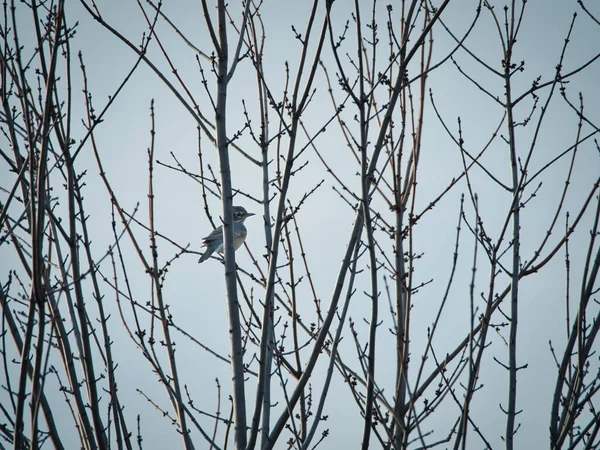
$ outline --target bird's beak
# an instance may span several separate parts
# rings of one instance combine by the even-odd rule
[[[256,214],[254,213],[249,213],[247,212],[245,216],[246,217],[254,216]]]

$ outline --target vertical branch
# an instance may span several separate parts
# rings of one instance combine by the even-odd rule
[[[468,383],[465,387],[465,397],[460,418],[460,423],[457,430],[457,436],[455,441],[454,450],[458,450],[462,441],[462,450],[466,450],[466,440],[468,428],[470,402],[476,390],[476,383],[478,376],[479,367],[478,363],[485,347],[485,329],[480,333],[479,358],[475,364],[474,352],[475,304],[474,290],[475,288],[475,276],[477,268],[478,239],[479,233],[478,222],[479,212],[478,207],[477,196],[475,193],[474,200],[475,211],[474,242],[473,260],[471,281],[469,287],[469,291],[470,309],[469,313],[470,321],[469,344],[468,349],[469,355],[467,363],[468,365]]]
[[[94,432],[82,393],[82,384],[77,373],[75,362],[73,357],[74,353],[69,340],[69,335],[73,336],[77,346],[80,355],[84,354],[81,335],[74,306],[74,300],[67,289],[65,296],[70,318],[68,321],[62,316],[58,307],[58,303],[52,294],[48,296],[49,312],[56,335],[59,352],[62,360],[62,364],[67,377],[69,389],[75,401],[75,407],[77,411],[79,424],[81,429],[80,436],[84,436],[88,443],[95,443]],[[60,241],[56,240],[56,253],[62,281],[65,285],[69,283],[69,279],[67,270],[62,253],[61,246],[57,244]],[[72,329],[68,332],[64,323],[72,323]],[[55,230],[56,224],[53,220],[52,225],[53,234],[57,235]]]
[[[32,251],[32,287],[25,341],[21,352],[18,397],[15,424],[14,446],[19,449],[24,445],[24,412],[26,393],[27,370],[33,332],[35,310],[38,312],[38,324],[35,363],[32,378],[32,407],[31,411],[32,421],[32,449],[38,449],[38,437],[37,418],[43,386],[42,381],[45,317],[45,298],[43,249],[46,206],[47,162],[49,146],[49,132],[52,114],[54,87],[56,80],[56,67],[59,50],[60,33],[63,28],[63,13],[64,1],[60,1],[54,18],[55,33],[51,48],[52,54],[49,68],[46,74],[45,85],[45,93],[40,134],[34,133],[31,124],[27,128],[27,136],[30,146],[30,159],[29,163],[30,179],[30,188],[35,188],[30,203]],[[15,29],[15,45],[24,98],[22,100],[26,115],[29,116],[29,108],[27,104],[27,81],[21,61],[21,53]],[[41,141],[39,155],[36,161],[35,141],[39,137]],[[13,23],[16,27],[15,9],[14,2],[12,2]],[[43,41],[38,37],[38,44],[42,55]],[[32,11],[37,11],[37,5],[32,3]],[[35,168],[38,176],[34,176]]]
[[[249,18],[248,32],[252,41],[251,52],[254,62],[260,113],[260,135],[258,143],[261,151],[263,221],[266,249],[272,248],[272,235],[270,201],[269,142],[268,90],[265,82],[263,62],[264,34],[262,35],[260,44],[255,16],[262,26],[262,22],[257,10]],[[271,393],[270,378],[273,353],[273,304],[274,290],[269,297],[265,297],[262,321],[263,330],[261,335],[259,367],[259,379],[247,446],[249,450],[255,447],[259,429],[261,427],[261,447],[263,447],[268,439],[270,428]],[[262,414],[262,427],[261,424],[261,412]]]
[[[513,34],[514,16],[511,19],[511,29],[508,33],[507,38],[506,50],[504,56],[504,73],[508,135],[513,200],[511,204],[512,226],[512,252],[510,302],[510,310],[511,310],[508,345],[509,349],[508,365],[509,377],[508,394],[507,417],[505,437],[507,450],[512,450],[514,446],[515,422],[517,412],[516,408],[517,394],[517,340],[518,318],[518,294],[520,271],[520,200],[521,192],[515,135],[515,124],[513,114],[511,79],[513,69],[512,64],[512,50],[516,40]],[[514,8],[510,12],[514,15]]]
[[[365,450],[369,449],[369,443],[372,424],[375,378],[375,361],[376,337],[378,314],[378,298],[376,250],[374,241],[370,205],[370,192],[371,180],[368,176],[367,141],[368,137],[367,132],[368,123],[367,118],[364,79],[365,81],[363,54],[363,43],[361,17],[358,0],[355,0],[355,12],[357,35],[357,48],[359,88],[359,95],[356,101],[359,112],[360,145],[359,150],[361,157],[360,163],[361,171],[361,206],[363,210],[366,238],[369,257],[371,288],[370,296],[371,300],[371,313],[369,329],[367,368],[367,392],[365,404],[365,409],[362,444],[361,448]]]
[[[394,198],[395,214],[395,230],[394,241],[395,253],[394,257],[396,302],[395,308],[397,316],[396,343],[397,359],[394,414],[396,419],[394,423],[394,445],[399,449],[406,440],[408,435],[403,420],[404,414],[408,411],[403,407],[406,403],[407,389],[408,354],[409,337],[410,291],[407,285],[407,274],[404,252],[404,237],[406,203],[412,186],[408,174],[411,164],[416,164],[413,158],[409,158],[407,165],[407,179],[402,181],[402,161],[405,139],[406,120],[407,108],[405,95],[402,108],[401,106],[402,125],[400,141],[400,147],[397,152],[396,173]],[[404,81],[407,68],[406,53],[406,46],[408,42],[411,28],[411,21],[418,2],[412,1],[405,17],[403,14],[402,46],[399,53],[398,80]]]
[[[226,9],[225,0],[217,0],[218,39],[219,45],[217,49],[217,91],[216,114],[216,143],[218,150],[222,188],[222,206],[224,238],[225,272],[227,303],[228,308],[232,370],[234,421],[235,436],[234,445],[237,450],[245,449],[247,441],[246,432],[246,422],[243,350],[236,276],[235,250],[233,239],[233,217],[232,212],[233,200],[230,163],[229,158],[229,143],[227,135],[227,93],[228,83],[230,79],[228,71],[228,53]]]
[[[73,279],[78,281],[74,283],[75,300],[75,307],[81,333],[82,350],[81,361],[85,375],[89,401],[91,408],[93,422],[98,448],[106,448],[107,445],[103,422],[99,412],[97,378],[95,373],[91,342],[92,331],[89,326],[83,287],[79,281],[82,276],[80,264],[79,241],[76,225],[76,192],[78,182],[74,167],[74,161],[66,147],[63,153],[66,163],[68,179],[68,201],[69,205],[70,225],[68,242],[72,264],[71,270]]]
[[[162,325],[171,373],[173,385],[174,407],[175,407],[180,428],[186,450],[193,450],[194,448],[187,425],[186,416],[176,361],[175,356],[175,348],[170,333],[170,321],[167,316],[167,312],[162,293],[162,283],[163,271],[159,269],[158,260],[158,252],[156,240],[155,221],[153,173],[154,155],[155,126],[154,121],[154,102],[152,99],[151,106],[151,117],[152,121],[151,132],[151,143],[148,153],[149,175],[148,197],[149,205],[149,234],[151,246],[152,262],[152,270],[150,271],[153,285],[156,292],[156,297]]]
[[[298,309],[297,282],[295,272],[293,244],[290,237],[290,223],[289,221],[284,224],[285,238],[287,245],[287,258],[289,262],[289,275],[290,295],[292,314],[292,331],[293,351],[296,365],[295,369],[297,373],[302,373],[302,364],[300,356],[300,345],[298,335],[298,322],[299,320]],[[300,415],[299,420],[300,424],[299,439],[302,443],[306,440],[307,426],[308,418],[304,393],[300,402]],[[293,211],[291,204],[289,208]]]

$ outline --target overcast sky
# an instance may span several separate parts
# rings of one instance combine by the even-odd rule
[[[172,153],[189,172],[199,173],[197,123],[156,76],[143,63],[106,115],[96,134],[105,170],[122,207],[132,212],[139,202],[138,218],[147,223],[148,149],[150,142],[150,101],[155,100],[156,160],[175,166]],[[164,288],[174,322],[217,353],[229,355],[229,339],[223,267],[216,259],[197,265],[202,238],[213,230],[203,211],[200,185],[189,177],[161,166],[155,167],[157,231],[194,251],[172,262]],[[561,351],[565,338],[565,266],[563,250],[541,273],[523,280],[521,287],[518,362],[529,367],[519,372],[518,423],[517,448],[545,448],[548,444],[549,409],[557,372],[548,344],[551,339]],[[450,60],[429,75],[416,211],[422,211],[462,170],[462,157],[433,111],[429,90],[443,120],[456,134],[460,117],[465,148],[475,155],[485,146],[504,115],[503,108],[462,75]],[[294,205],[319,181],[326,180],[297,215],[317,296],[326,310],[355,215],[332,187],[339,187],[310,148],[298,159],[309,164],[294,179],[288,196]],[[563,64],[566,73],[599,53],[600,27],[587,17],[573,0],[529,0],[513,60],[525,62],[524,71],[515,77],[515,97],[528,89],[536,77],[552,81],[575,10],[579,13]],[[410,380],[414,382],[427,337],[450,276],[461,196],[469,192],[463,179],[414,227],[414,252],[422,255],[415,264],[415,283],[428,283],[413,297]],[[177,448],[181,439],[173,426],[138,393],[139,388],[167,409],[165,392],[122,327],[108,286],[106,301],[113,315],[110,326],[115,344],[120,394],[124,395],[127,414],[141,414],[141,428],[146,448]],[[134,64],[136,55],[89,17],[79,3],[67,2],[67,20],[79,23],[71,52],[81,50],[96,108],[101,108]],[[291,27],[303,33],[309,10],[308,1],[266,0],[261,10],[266,31],[265,72],[273,91],[281,95],[287,60],[294,74],[300,49]],[[501,449],[506,417],[498,404],[507,405],[507,372],[492,359],[507,360],[507,326],[494,335],[480,375],[484,388],[474,396],[472,409],[493,447]],[[223,409],[227,411],[231,376],[229,367],[175,332],[181,376],[198,408],[212,414],[216,408],[216,377],[221,382]],[[467,335],[469,319],[468,293],[475,240],[463,224],[457,270],[443,320],[434,343],[438,357],[442,357]],[[539,177],[542,186],[522,213],[522,259],[528,261],[546,234],[569,169],[570,158],[564,158]],[[578,120],[557,92],[542,124],[530,168],[531,175],[573,144],[576,137]],[[360,413],[338,373],[325,410],[330,435],[321,448],[357,448],[363,432]],[[100,179],[90,146],[81,154],[79,170],[87,169],[86,198],[94,249],[101,256],[112,242],[110,200]],[[561,238],[567,210],[575,216],[600,174],[600,157],[591,138],[579,147],[569,190],[549,247]],[[198,73],[195,55],[163,22],[156,28],[178,70],[207,116],[211,109]],[[474,171],[471,178],[488,234],[498,235],[512,198],[480,171]],[[315,144],[343,180],[358,191],[357,165],[335,123],[315,140]],[[230,134],[244,126],[243,98],[252,115],[257,112],[255,78],[247,61],[239,67],[230,90],[228,125]],[[377,381],[391,400],[395,376],[394,339],[389,330],[392,325],[386,298],[381,296]],[[581,91],[587,118],[600,125],[600,63],[595,62],[567,83],[566,96],[576,104]],[[199,2],[165,2],[164,11],[200,49],[211,52]],[[491,15],[485,9],[465,45],[491,67],[501,71],[502,51]],[[146,28],[135,1],[98,2],[107,21],[138,45]],[[593,213],[592,207],[569,244],[572,258],[571,296],[578,295]],[[261,205],[240,195],[234,201],[257,215],[247,220],[249,248],[265,272],[265,242]],[[233,187],[261,199],[262,171],[232,150]],[[316,94],[304,117],[312,135],[333,115],[322,70],[316,77]],[[367,274],[359,277],[349,314],[364,344],[367,336],[370,301],[362,292],[370,288]],[[475,2],[452,1],[441,18],[458,36],[463,34],[475,16]],[[507,145],[498,137],[481,162],[504,183],[511,184]],[[502,100],[503,81],[488,73],[464,51],[456,53],[456,63]],[[150,284],[130,244],[125,246],[131,267],[130,282],[140,304],[149,300]],[[450,401],[426,425],[438,439],[443,438],[456,419],[458,407]],[[545,91],[529,125],[518,129],[519,155],[524,158],[530,149]],[[299,313],[306,324],[317,320],[311,291],[306,281],[300,287]],[[456,44],[442,28],[435,28],[433,62],[439,62]],[[474,293],[488,292],[489,262],[480,248]],[[333,10],[337,35],[342,33],[354,2],[336,0]],[[340,353],[359,371],[350,329],[346,327]],[[204,158],[218,175],[218,157],[205,136],[202,140]],[[236,143],[258,159],[260,154],[246,130]],[[245,247],[236,253],[237,263],[257,275]],[[171,244],[159,240],[160,259],[165,262],[178,252]],[[313,392],[319,392],[328,360],[323,358],[314,377]],[[322,55],[333,81],[336,72],[328,46]],[[515,120],[522,121],[528,116],[534,100],[525,100]],[[80,88],[74,95],[75,116],[83,114],[83,95]],[[2,279],[16,259],[2,252]],[[385,37],[385,2],[377,7],[383,41]],[[208,200],[217,224],[221,203],[213,195]],[[154,44],[149,53],[173,80]],[[239,21],[240,5],[228,2],[233,17]],[[471,433],[469,441],[475,449],[484,446]],[[254,379],[250,377],[247,399],[253,399]],[[263,293],[254,285],[254,301],[262,300]],[[466,215],[472,224],[474,213],[467,201]],[[145,232],[139,227],[139,235],[150,252]],[[505,275],[496,291],[502,291],[509,281]],[[584,124],[582,135],[592,133],[594,127]],[[199,448],[206,448],[199,435],[194,435]],[[208,90],[215,92],[214,78],[209,79]],[[537,188],[537,181],[526,192],[526,198]],[[108,262],[99,269],[109,277]],[[499,15],[504,3],[493,2]],[[350,108],[346,120],[350,123],[355,113]],[[289,319],[286,314],[279,315],[280,325]],[[351,36],[346,52],[354,52]],[[379,287],[384,292],[382,270]],[[338,101],[343,97],[336,83]],[[499,313],[497,323],[507,322]]]

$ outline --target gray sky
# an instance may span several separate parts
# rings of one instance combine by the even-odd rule
[[[173,165],[172,153],[189,172],[198,173],[197,129],[194,120],[150,70],[142,64],[106,116],[96,135],[106,172],[121,205],[132,212],[139,201],[138,218],[147,223],[148,149],[150,142],[150,101],[155,99],[156,160]],[[516,438],[517,448],[542,448],[548,445],[549,408],[557,374],[548,343],[552,339],[560,353],[565,339],[565,258],[563,249],[541,273],[523,280],[521,287],[518,363],[529,367],[519,372],[518,422],[522,424]],[[324,185],[306,202],[297,217],[317,295],[326,309],[355,215],[331,188],[337,186],[309,147],[299,160],[309,165],[294,178],[289,198],[296,204],[307,190],[324,178]],[[579,12],[563,65],[565,74],[597,54],[600,28],[583,14],[575,2],[530,0],[527,5],[514,61],[525,61],[524,71],[515,78],[516,97],[528,88],[536,77],[552,79],[574,11]],[[430,282],[413,297],[410,382],[415,382],[418,363],[450,275],[461,194],[469,195],[463,179],[414,227],[414,252],[423,255],[415,263],[415,283]],[[174,323],[225,357],[230,353],[223,267],[215,259],[198,266],[198,254],[186,254],[172,263],[164,288]],[[110,326],[119,365],[117,376],[128,414],[140,414],[145,448],[177,448],[180,440],[175,428],[134,389],[140,389],[167,409],[165,392],[122,327],[108,286],[105,300],[113,315]],[[430,74],[428,81],[438,111],[454,134],[460,116],[465,148],[476,155],[486,144],[504,116],[502,107],[460,74],[450,60]],[[162,167],[155,167],[157,231],[198,253],[203,237],[213,230],[202,210],[200,185],[184,175]],[[96,108],[100,109],[135,62],[134,54],[89,17],[75,2],[66,18],[80,23],[71,51],[82,51]],[[281,96],[287,59],[294,74],[300,49],[290,26],[304,30],[309,4],[297,1],[265,0],[263,18],[267,34],[265,68],[272,90]],[[462,170],[461,154],[436,117],[427,93],[423,146],[415,210],[422,211]],[[485,357],[480,378],[485,387],[474,396],[472,410],[484,434],[496,448],[501,448],[506,418],[498,405],[507,403],[507,373],[492,358],[506,362],[508,326],[490,337],[491,346]],[[175,332],[181,377],[194,399],[195,406],[212,415],[216,409],[215,377],[220,380],[223,412],[227,415],[231,375],[229,367]],[[443,319],[434,342],[437,357],[443,357],[465,337],[469,322],[469,288],[475,240],[463,224],[457,269]],[[521,258],[528,260],[542,241],[553,218],[571,161],[567,156],[539,177],[542,186],[523,211]],[[541,127],[529,169],[530,176],[575,142],[578,120],[556,92]],[[362,435],[361,416],[340,376],[336,373],[324,413],[330,417],[321,427],[331,431],[322,448],[357,448]],[[88,145],[81,156],[80,169],[88,168],[85,192],[95,252],[101,256],[112,241],[110,203]],[[579,147],[569,190],[545,254],[561,238],[566,211],[576,214],[600,173],[600,158],[591,138]],[[512,196],[491,182],[481,170],[473,170],[471,179],[488,234],[498,236]],[[200,82],[194,53],[163,23],[157,28],[171,57],[205,114],[211,115],[206,93]],[[358,167],[334,123],[314,143],[343,180],[358,191]],[[386,297],[381,296],[377,382],[391,400],[395,377],[395,346]],[[256,113],[254,76],[248,63],[241,64],[230,90],[228,125],[231,134],[245,122],[240,100],[245,99],[252,115]],[[599,124],[600,65],[596,62],[566,84],[566,94],[576,105],[581,91],[587,117]],[[199,2],[167,2],[164,11],[198,47],[210,51]],[[487,64],[501,71],[502,52],[490,14],[485,11],[465,44]],[[98,5],[108,22],[138,44],[146,27],[134,1]],[[591,207],[570,242],[572,271],[570,295],[575,297],[579,291],[593,212]],[[261,198],[262,172],[235,152],[231,152],[233,185],[257,198]],[[316,85],[317,92],[304,118],[308,129],[314,134],[333,113],[322,71],[318,71]],[[251,200],[238,197],[237,202],[258,215],[245,222],[249,230],[247,245],[266,272],[265,245],[261,207]],[[371,302],[362,292],[369,288],[368,274],[360,274],[349,313],[364,344],[367,336]],[[510,183],[507,145],[497,137],[481,161],[501,182]],[[487,72],[463,51],[458,51],[455,61],[492,93],[503,99],[503,81]],[[473,2],[452,2],[443,16],[444,23],[461,36],[475,15]],[[150,284],[130,244],[126,244],[131,286],[140,304],[149,300]],[[457,417],[458,405],[448,400],[422,431],[443,439]],[[518,129],[519,156],[525,158],[533,140],[540,109],[549,92],[544,89],[530,125]],[[317,320],[309,284],[299,286],[299,313],[306,324]],[[488,290],[489,261],[479,248],[475,296]],[[433,63],[443,58],[455,43],[442,28],[436,28]],[[359,367],[350,331],[346,326],[340,352],[358,371]],[[351,2],[336,0],[334,8],[338,35],[350,17]],[[202,140],[204,160],[218,173],[218,157],[205,136]],[[322,357],[312,383],[313,392],[319,393],[328,360]],[[235,142],[256,158],[260,156],[247,131]],[[244,247],[235,254],[239,265],[257,274]],[[167,261],[177,253],[173,246],[159,240],[160,260]],[[517,111],[517,122],[528,116],[533,101],[526,99]],[[335,84],[335,71],[329,48],[322,57]],[[380,36],[385,40],[385,4],[379,4]],[[149,53],[173,79],[154,44]],[[83,113],[83,93],[77,90],[73,107]],[[209,203],[218,223],[219,199],[210,196]],[[483,444],[470,432],[469,448],[483,448]],[[473,224],[474,211],[467,200],[464,213]],[[150,253],[147,237],[138,229],[144,252]],[[254,379],[249,380],[246,399],[253,399]],[[231,11],[238,21],[240,5],[230,2]],[[500,275],[498,293],[508,284],[508,278]],[[349,105],[345,119],[350,125],[355,112]],[[263,292],[254,286],[254,302],[262,300]],[[277,337],[288,316],[281,313]],[[104,263],[100,271],[109,277],[111,267]],[[201,423],[211,430],[211,419],[200,418]],[[381,198],[374,198],[375,205],[385,212]],[[531,194],[539,182],[532,182],[525,195]],[[381,240],[391,255],[392,241]],[[195,436],[199,448],[205,448],[200,436]],[[274,414],[284,408],[280,398]],[[352,36],[345,44],[352,53]],[[586,123],[581,134],[593,131]],[[381,271],[380,290],[385,293]],[[212,77],[208,89],[215,91]],[[506,322],[499,313],[495,320]]]

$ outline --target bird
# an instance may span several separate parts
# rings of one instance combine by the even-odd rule
[[[234,247],[236,251],[245,241],[247,234],[247,230],[244,224],[245,219],[256,214],[247,212],[245,208],[240,206],[233,206],[233,227]],[[208,259],[215,251],[223,254],[224,248],[223,241],[224,243],[223,226],[221,225],[204,238],[202,246],[207,248],[203,255],[201,257],[198,262],[201,263]]]

